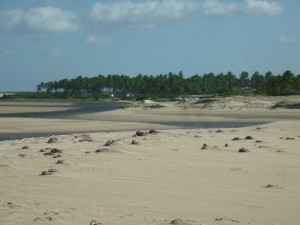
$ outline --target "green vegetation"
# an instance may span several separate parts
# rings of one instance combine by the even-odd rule
[[[43,99],[47,98],[74,99],[92,99],[97,100],[101,98],[106,98],[112,95],[126,99],[140,99],[151,98],[159,100],[169,99],[173,99],[178,96],[191,95],[220,95],[225,96],[237,94],[252,94],[275,95],[288,95],[300,93],[300,75],[295,76],[291,71],[288,70],[281,75],[273,75],[271,71],[264,74],[256,72],[250,77],[247,71],[242,72],[239,77],[230,72],[226,74],[221,73],[217,75],[210,73],[201,76],[197,74],[185,79],[181,71],[177,74],[172,73],[162,74],[155,76],[151,75],[149,76],[140,74],[135,77],[131,77],[124,75],[109,75],[107,76],[99,75],[95,77],[86,77],[78,76],[72,79],[64,79],[57,81],[43,82],[38,85],[36,93],[25,93],[19,94],[19,97],[28,98],[39,98]],[[18,96],[4,96],[3,98],[17,98]]]

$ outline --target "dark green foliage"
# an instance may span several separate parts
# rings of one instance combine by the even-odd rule
[[[4,94],[2,98],[3,99],[19,99],[23,98],[42,99],[54,99],[52,98],[63,99],[67,97],[63,94],[65,93],[48,92],[50,93],[44,92],[20,92],[13,95],[8,95]]]
[[[300,94],[300,75],[296,76],[288,70],[281,75],[273,75],[270,71],[263,75],[256,71],[250,78],[248,72],[244,71],[237,78],[233,73],[229,72],[225,74],[221,73],[217,75],[210,73],[201,76],[197,74],[188,78],[184,78],[182,70],[177,74],[172,73],[162,74],[155,76],[151,75],[149,76],[140,74],[135,77],[131,77],[124,75],[106,75],[108,76],[99,75],[95,77],[84,77],[80,75],[72,79],[64,79],[57,81],[43,82],[38,85],[36,93],[20,93],[15,96],[4,95],[2,98],[6,99],[19,97],[20,98],[59,98],[92,99],[99,100],[97,99],[108,97],[113,95],[125,99],[131,99],[140,100],[148,98],[157,99],[174,99],[180,95],[183,100],[185,95],[217,95],[226,96],[236,94],[256,94],[279,95]]]

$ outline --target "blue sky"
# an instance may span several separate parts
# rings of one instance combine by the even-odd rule
[[[59,80],[65,78],[72,78],[79,75],[91,77],[100,74],[123,74],[131,76],[135,76],[139,74],[154,75],[182,71],[186,77],[196,74],[230,72],[239,75],[244,69],[251,74],[256,71],[264,74],[270,70],[275,74],[280,74],[287,70],[291,70],[296,74],[300,74],[300,31],[299,27],[300,15],[300,0],[135,0],[25,0],[0,0],[0,91],[30,91],[36,89],[36,85],[43,81]]]

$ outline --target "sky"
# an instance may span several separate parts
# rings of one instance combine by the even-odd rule
[[[243,71],[247,71],[250,75],[257,71],[263,74],[270,70],[275,74],[281,74],[287,70],[291,70],[295,75],[300,73],[300,0],[109,0],[0,0],[0,92],[17,91],[34,91],[39,83],[57,80],[74,78],[80,75],[89,77],[112,74],[135,76],[139,74],[154,75],[183,72],[185,77],[212,72],[216,74],[231,72],[238,76]]]

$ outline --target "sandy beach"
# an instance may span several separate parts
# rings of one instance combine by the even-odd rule
[[[0,141],[0,224],[10,225],[21,224],[52,224],[83,225],[87,224],[120,225],[138,225],[142,224],[161,225],[173,224],[182,225],[231,225],[235,224],[248,225],[298,225],[300,218],[300,151],[300,111],[297,107],[300,101],[298,96],[284,99],[229,98],[197,103],[200,99],[193,99],[182,103],[170,102],[160,103],[149,101],[134,103],[128,108],[105,112],[82,115],[82,119],[73,120],[30,118],[0,118],[0,133],[73,131],[73,134]],[[187,122],[212,121],[229,122],[239,121],[266,122],[260,125],[237,128],[182,129],[153,122],[161,121],[182,121]],[[5,111],[16,112],[16,106],[6,106]]]

